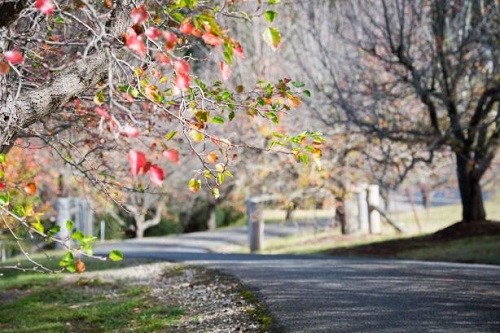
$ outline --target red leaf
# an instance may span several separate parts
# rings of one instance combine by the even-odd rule
[[[150,178],[151,182],[157,186],[161,186],[163,181],[165,177],[165,174],[162,168],[156,165],[151,165],[150,170]]]
[[[0,62],[0,75],[2,75],[3,73],[3,75],[7,74],[10,70],[10,68],[9,64],[4,62]]]
[[[171,58],[162,53],[157,53],[156,56],[156,60],[161,63],[170,64],[171,60]]]
[[[127,125],[122,129],[122,130],[120,133],[125,136],[127,137],[134,138],[139,137],[140,134],[138,130],[134,127]]]
[[[4,183],[2,182],[0,182],[0,190],[4,190],[6,187]]]
[[[231,75],[232,71],[230,66],[226,63],[224,61],[220,61],[219,64],[219,69],[221,73],[223,81],[227,81]]]
[[[191,34],[196,37],[200,37],[204,34],[203,33],[200,29],[194,28]]]
[[[190,84],[190,80],[189,76],[185,73],[178,73],[175,79],[174,84],[178,89],[182,90],[186,90],[188,89]]]
[[[125,40],[125,44],[128,48],[134,52],[142,58],[146,55],[146,48],[144,43],[141,38],[137,35],[133,29],[129,29],[127,33],[124,36]]]
[[[205,32],[202,37],[202,38],[205,43],[205,44],[213,46],[220,46],[221,44],[221,39],[212,33],[210,32]]]
[[[109,119],[111,118],[109,113],[108,113],[106,108],[96,107],[95,106],[94,110],[97,114],[105,118],[105,119]]]
[[[37,187],[35,183],[29,183],[25,185],[24,190],[28,195],[34,195],[36,193]]]
[[[148,38],[152,40],[156,40],[160,37],[161,33],[157,28],[153,27],[148,27],[145,32],[145,34]]]
[[[127,156],[129,163],[130,167],[130,171],[133,175],[137,175],[146,172],[147,168],[148,168],[147,161],[145,154],[139,151],[131,150],[130,150]]]
[[[149,18],[149,14],[146,9],[144,5],[142,5],[132,10],[130,15],[134,24],[134,25],[143,23]]]
[[[179,27],[179,31],[180,29],[181,33],[189,35],[193,32],[194,28],[192,24],[188,22],[183,22]]]
[[[180,160],[179,157],[179,153],[177,150],[173,149],[170,149],[165,151],[164,150],[163,154],[167,160],[173,163],[179,164]]]
[[[163,37],[165,40],[165,46],[168,51],[174,49],[176,42],[177,44],[178,38],[173,32],[169,31],[163,31],[162,33]]]
[[[4,55],[5,60],[6,60],[13,64],[19,64],[23,62],[24,61],[23,56],[20,52],[11,50],[4,53]]]
[[[188,74],[190,71],[190,65],[187,61],[183,60],[175,60],[174,63],[174,68],[177,73],[181,73]]]
[[[233,40],[233,50],[234,54],[235,54],[241,58],[245,58],[245,54],[243,49],[240,43],[236,41]]]
[[[42,13],[46,15],[50,15],[54,12],[55,8],[55,5],[49,0],[36,0],[35,7]]]

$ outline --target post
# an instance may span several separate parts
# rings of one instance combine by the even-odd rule
[[[357,192],[358,210],[359,229],[361,233],[369,233],[370,228],[369,223],[369,211],[367,198],[367,194],[368,184],[362,183],[359,187]]]
[[[105,222],[106,221],[102,220],[100,222],[100,241],[102,244],[105,240]]]
[[[70,241],[69,237],[71,230],[66,230],[66,221],[71,219],[72,198],[59,198],[57,201],[57,218],[56,222],[59,227],[60,225],[60,231],[58,234],[58,239],[65,240],[64,244],[69,247]],[[56,243],[56,248],[60,249],[63,248],[62,244]]]
[[[381,224],[380,213],[374,209],[370,209],[369,217],[370,227],[370,234],[381,234]],[[379,185],[368,185],[368,206],[379,207],[380,202]]]
[[[4,263],[5,263],[7,258],[6,253],[6,249],[4,243],[5,242],[0,241],[1,257],[1,262]]]
[[[87,200],[78,198],[79,199],[74,199],[74,206],[76,210],[75,213],[75,227],[86,235],[93,235],[93,212]]]
[[[250,198],[246,200],[247,208],[248,223],[249,245],[251,253],[261,250],[264,246],[264,223],[261,210],[258,203]]]
[[[341,230],[342,234],[352,234],[356,232],[358,228],[358,211],[355,199],[351,197],[344,199],[344,207],[345,217],[342,225],[341,226]]]

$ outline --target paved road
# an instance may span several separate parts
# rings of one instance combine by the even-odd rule
[[[113,248],[120,248],[130,257],[145,257],[184,262],[215,268],[235,276],[257,293],[275,318],[276,328],[282,332],[298,333],[319,332],[500,332],[500,267],[481,265],[469,265],[378,260],[337,258],[320,256],[271,256],[210,253],[200,245],[208,239],[219,238],[208,234],[199,234],[205,240],[196,240],[196,235],[188,235],[195,246],[191,246],[188,239],[176,239],[176,247],[163,246],[175,240],[155,239],[151,242],[129,242],[113,244]],[[183,252],[183,245],[189,250]],[[106,250],[106,246],[99,249]]]

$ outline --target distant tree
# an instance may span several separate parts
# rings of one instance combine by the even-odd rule
[[[304,3],[294,2],[302,20],[297,29],[302,35],[304,41],[314,45],[315,63],[303,62],[303,66],[310,68],[311,81],[330,83],[316,86],[334,113],[324,113],[322,117],[335,123],[335,113],[354,130],[358,129],[382,152],[388,147],[397,148],[398,154],[379,154],[375,157],[382,162],[394,163],[396,168],[404,171],[403,176],[419,162],[432,163],[436,154],[449,150],[455,155],[457,180],[462,200],[464,222],[472,223],[486,221],[481,185],[481,179],[492,163],[500,143],[500,6],[497,1],[447,0],[416,1],[394,0],[376,0],[372,1],[328,1],[310,7]]]

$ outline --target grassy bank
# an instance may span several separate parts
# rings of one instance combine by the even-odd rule
[[[362,256],[422,260],[491,264],[500,265],[500,225],[493,223],[493,228],[486,225],[471,226],[469,230],[459,234],[450,232],[444,237],[432,237],[435,233],[456,223],[460,218],[461,207],[457,205],[451,205],[418,210],[414,212],[407,212],[390,215],[393,219],[407,231],[405,234],[398,234],[388,224],[384,224],[382,235],[341,235],[338,229],[319,233],[291,237],[284,239],[270,240],[266,245],[266,249],[261,253],[269,253],[312,254],[317,253],[348,256]],[[485,202],[489,220],[500,221],[500,196]]]

